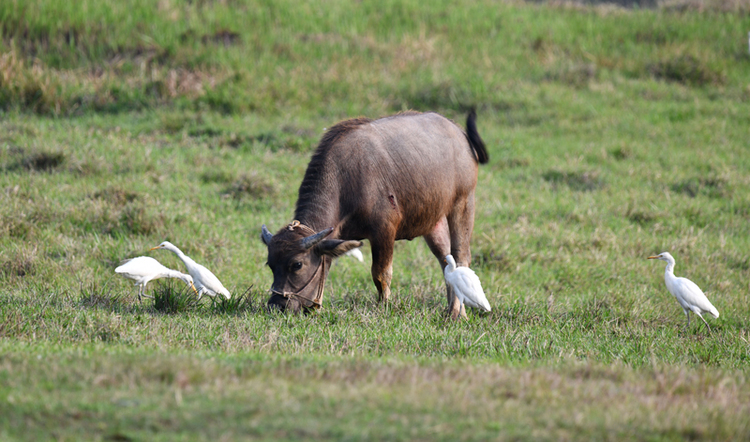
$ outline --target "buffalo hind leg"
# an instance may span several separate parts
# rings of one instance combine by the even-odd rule
[[[394,240],[389,241],[371,240],[371,245],[373,262],[371,272],[374,283],[378,291],[378,300],[381,302],[387,302],[391,294],[390,286],[392,278],[392,264],[393,258]]]
[[[470,244],[473,231],[474,221],[474,214],[475,206],[474,193],[473,191],[467,195],[465,199],[456,201],[452,211],[447,215],[447,224],[449,232],[451,252],[458,266],[464,266],[469,267],[471,262],[471,257]],[[464,306],[462,306],[463,317],[465,317]]]
[[[432,232],[424,236],[425,240],[433,254],[439,261],[441,268],[441,276],[447,264],[444,260],[445,256],[451,253],[451,239],[446,217],[443,217],[436,225]],[[455,295],[451,286],[446,281],[446,293],[448,309],[448,313],[452,319],[466,318],[465,307],[461,304],[459,299]]]
[[[450,233],[450,237],[451,253],[454,257],[458,266],[469,266],[471,261],[470,243],[474,224],[474,194],[472,191],[464,201],[457,201],[452,211],[447,218],[447,222]]]

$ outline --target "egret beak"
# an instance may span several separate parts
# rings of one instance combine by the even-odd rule
[[[161,248],[161,246],[157,246],[150,248],[149,251],[150,251]]]
[[[198,294],[198,292],[193,283],[191,281],[190,286],[194,291],[196,294],[197,296]]]
[[[650,256],[646,259],[658,259],[662,256],[660,255],[656,255],[658,256]]]

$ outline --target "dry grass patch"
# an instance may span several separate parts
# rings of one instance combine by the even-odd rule
[[[18,278],[30,277],[36,273],[38,261],[37,254],[37,247],[32,248],[25,248],[17,251],[7,258],[0,260],[0,272],[7,280],[14,280]]]
[[[499,272],[508,271],[515,266],[507,252],[501,251],[483,249],[478,252],[473,253],[472,258],[472,266],[476,266],[490,269],[493,271]]]
[[[479,101],[465,86],[450,80],[445,80],[430,84],[417,86],[413,85],[404,88],[396,94],[390,101],[390,107],[395,111],[400,111],[410,109],[426,112],[435,110],[445,112],[446,110],[460,112],[464,112],[469,109],[475,107]]]
[[[196,99],[226,80],[229,74],[217,69],[171,67],[156,63],[159,54],[137,51],[124,57],[118,55],[102,65],[92,68],[59,69],[47,66],[37,59],[33,61],[20,55],[13,46],[10,51],[0,55],[0,109],[11,109],[15,107],[41,114],[67,115],[77,113],[88,109],[112,111],[143,108],[151,104],[170,102],[179,98]],[[126,61],[131,68],[124,69]]]
[[[231,198],[237,201],[241,201],[245,199],[249,199],[254,200],[273,197],[277,193],[276,185],[265,177],[261,175],[256,171],[241,174],[225,191],[223,196],[227,198]]]
[[[112,186],[95,192],[92,197],[98,199],[105,201],[114,206],[124,206],[139,199],[139,194],[135,192],[116,186]]]
[[[15,105],[43,114],[59,111],[63,104],[63,98],[59,93],[63,87],[58,77],[45,69],[41,62],[37,61],[30,62],[19,56],[14,48],[0,55],[0,109],[8,109]]]
[[[85,233],[101,233],[111,235],[123,234],[132,235],[155,235],[164,230],[166,219],[166,215],[163,211],[136,197],[132,197],[128,193],[120,193],[113,190],[111,194],[106,190],[98,197],[83,201],[69,213],[70,221]],[[124,202],[130,197],[134,199],[129,202]]]
[[[569,60],[558,63],[547,70],[545,77],[547,80],[560,82],[578,88],[588,86],[589,82],[596,78],[597,68],[594,63],[586,62],[578,62]]]
[[[589,61],[581,59],[572,55],[571,51],[542,37],[537,37],[531,44],[531,48],[536,54],[540,62],[545,68],[545,73],[544,78],[549,81],[554,81],[578,88],[586,87],[590,81],[595,79],[597,74],[597,65]]]

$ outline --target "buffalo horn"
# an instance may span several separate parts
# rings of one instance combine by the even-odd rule
[[[266,245],[269,245],[273,236],[273,235],[267,228],[265,224],[264,225],[263,223],[262,228],[261,238]]]
[[[310,236],[306,237],[301,240],[301,246],[306,249],[310,249],[316,245],[320,242],[334,230],[331,226],[321,231]]]

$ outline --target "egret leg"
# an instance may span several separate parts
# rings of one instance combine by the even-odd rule
[[[704,323],[708,329],[710,335],[711,334],[712,334],[709,324],[705,320],[702,316],[701,314],[697,313],[695,314],[698,315]]]
[[[687,322],[686,331],[690,330],[689,329],[690,323],[690,317],[689,312],[688,310],[684,310],[685,313],[687,318]]]
[[[143,302],[141,300],[141,298],[146,298],[153,299],[153,296],[147,295],[145,294],[145,290],[146,284],[143,284],[141,287],[139,294],[139,302]]]

